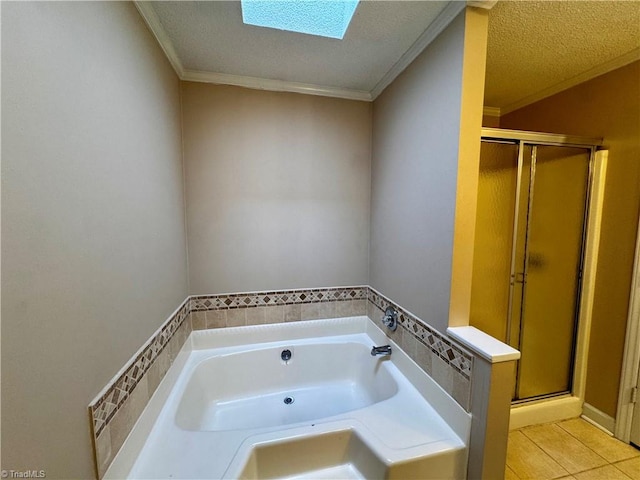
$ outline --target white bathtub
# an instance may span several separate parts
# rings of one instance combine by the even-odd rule
[[[306,343],[267,347],[256,350],[244,351],[213,356],[195,366],[186,385],[176,413],[176,424],[183,429],[199,431],[216,431],[278,427],[320,419],[363,408],[388,399],[398,392],[398,386],[389,369],[370,355],[370,347],[361,343],[341,341],[339,336],[328,343]],[[280,358],[283,350],[291,351],[291,358],[285,361]]]
[[[366,317],[350,318],[200,331],[193,333],[161,384],[108,471],[105,478],[382,478],[465,478],[470,416],[422,371]],[[392,357],[371,357],[371,346],[392,343]],[[281,356],[283,350],[291,351],[291,359],[284,361]]]

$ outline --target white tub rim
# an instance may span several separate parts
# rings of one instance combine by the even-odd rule
[[[128,436],[103,478],[125,478],[133,467],[169,396],[179,380],[192,352],[216,347],[249,345],[256,344],[255,338],[262,339],[259,344],[364,333],[370,337],[376,345],[390,344],[394,351],[390,360],[419,392],[468,448],[471,425],[471,414],[467,412],[428,375],[392,340],[372,321],[366,315],[331,319],[325,319],[273,324],[233,327],[192,331]]]

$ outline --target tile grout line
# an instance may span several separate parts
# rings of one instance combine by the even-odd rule
[[[581,443],[586,447],[604,459],[608,464],[613,465],[617,463],[623,462],[640,456],[640,449],[636,449],[638,454],[629,457],[614,461],[610,461],[602,455],[585,443],[583,442],[581,438],[575,435],[561,425],[563,423],[567,420],[562,420],[564,421],[554,422],[557,426],[577,440]],[[578,418],[597,431],[609,436],[613,440],[619,442],[624,445],[632,446],[623,442],[618,439],[614,436],[608,434],[599,428],[584,420],[579,417]]]
[[[560,425],[563,421],[544,424],[542,424],[548,427],[556,426],[576,440],[583,446],[603,460],[606,464],[580,471],[557,477],[552,477],[553,479],[572,478],[577,478],[576,475],[580,475],[589,472],[610,466],[614,467],[620,473],[630,480],[633,480],[622,469],[618,468],[618,464],[640,457],[640,450],[637,455],[612,462],[603,456],[588,445],[584,443],[580,437],[567,430]],[[512,431],[521,433],[547,456],[556,462],[564,469],[560,463],[532,438],[526,434],[526,430],[530,427],[522,427],[522,428]],[[505,466],[505,473],[507,468],[516,479],[520,479],[515,470],[507,462]]]
[[[592,448],[581,440],[581,438],[575,435],[571,432],[564,428],[561,424],[563,422],[554,422],[553,425],[557,425],[563,432],[565,432],[580,443],[582,445],[599,457],[603,459],[607,464],[613,464],[609,460],[604,457],[599,453]],[[583,470],[588,471],[593,469]],[[596,469],[601,467],[595,467]],[[577,473],[582,473],[581,471]]]
[[[518,430],[538,449],[547,457],[559,466],[562,470],[566,471],[562,475],[550,478],[549,480],[561,478],[573,475],[569,471],[552,456],[540,445],[529,436],[525,432],[526,427]]]

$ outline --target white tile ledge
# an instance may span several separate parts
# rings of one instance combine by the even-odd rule
[[[477,354],[491,363],[497,363],[515,360],[519,359],[521,355],[519,351],[472,326],[463,326],[459,327],[449,327],[446,331],[448,335],[472,350],[473,353]]]

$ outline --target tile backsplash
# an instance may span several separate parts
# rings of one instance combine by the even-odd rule
[[[395,332],[387,332],[387,336],[395,342],[448,393],[469,412],[473,356],[463,348],[369,286],[355,286],[192,296],[187,299],[89,405],[89,411],[98,479],[102,477],[192,330],[366,315],[378,324],[385,307],[392,306],[397,310],[399,326]]]
[[[387,336],[392,339],[451,396],[467,411],[470,411],[471,381],[471,376],[473,364],[473,355],[460,345],[431,327],[420,319],[375,290],[369,287],[367,314],[370,319],[379,324],[381,318],[385,309],[390,306],[396,309],[398,317],[398,328],[394,333],[384,329]]]
[[[101,478],[133,427],[139,416],[172,363],[191,331],[191,323],[189,319],[189,299],[186,299],[179,307],[109,383],[89,405],[90,423],[96,463],[97,477]]]
[[[245,293],[199,296],[192,296],[190,301],[191,321],[194,330],[209,328],[215,328],[320,319],[362,315],[366,315],[366,304],[368,296],[368,287],[363,286],[343,287]]]
[[[247,308],[265,306],[290,305],[348,301],[353,300],[366,300],[368,296],[368,286],[358,286],[354,287],[338,287],[290,290],[209,295],[190,296],[190,310],[194,311],[228,309]]]

